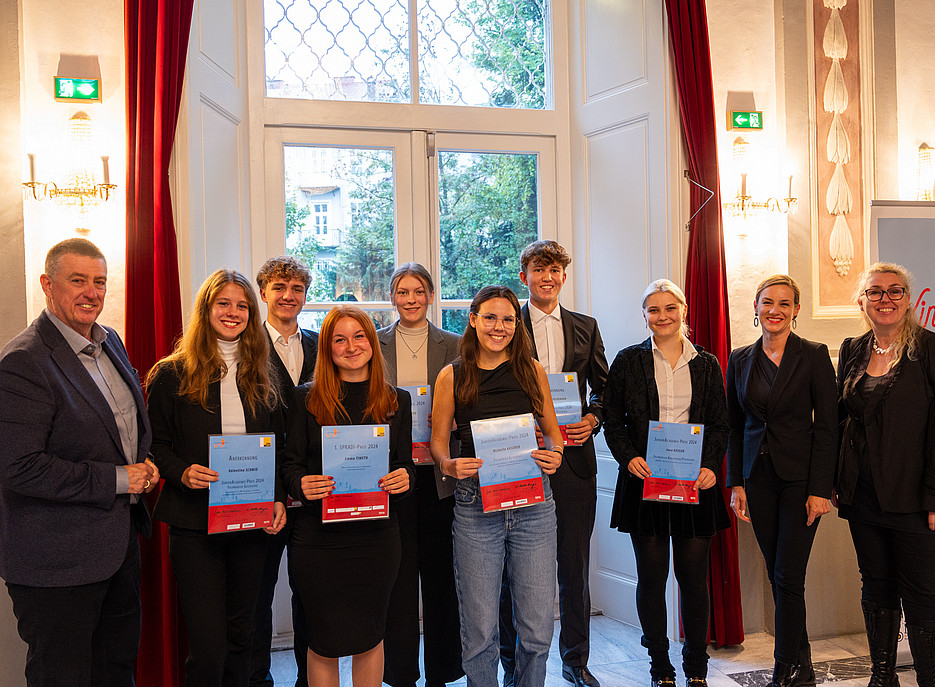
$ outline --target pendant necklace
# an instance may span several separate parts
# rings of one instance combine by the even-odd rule
[[[400,338],[408,349],[412,355],[412,359],[418,359],[418,354],[422,347],[426,344],[427,340],[427,334],[423,341],[414,351],[408,343],[407,338],[405,334],[400,333]]]

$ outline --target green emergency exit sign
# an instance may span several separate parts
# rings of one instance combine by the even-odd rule
[[[728,119],[728,130],[741,129],[750,129],[761,130],[763,126],[762,111],[730,111]]]
[[[59,101],[101,101],[99,79],[75,78],[63,77],[54,77],[54,89],[55,99]]]

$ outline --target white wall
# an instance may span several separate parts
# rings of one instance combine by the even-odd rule
[[[80,235],[97,244],[108,259],[108,293],[101,321],[123,332],[125,291],[125,173],[126,163],[124,9],[122,0],[89,0],[82,2],[54,0],[23,0],[22,5],[22,163],[13,178],[28,178],[27,154],[35,154],[37,181],[61,180],[68,149],[66,133],[69,119],[78,111],[85,111],[91,118],[94,151],[88,165],[100,183],[102,175],[100,155],[110,155],[111,182],[118,187],[112,200],[84,213],[60,206],[52,201],[29,201],[24,204],[26,236],[27,308],[30,321],[44,306],[44,299],[38,284],[46,251],[57,241]],[[100,68],[102,102],[83,104],[56,102],[53,97],[53,76],[86,76],[76,72]],[[87,229],[86,233],[76,234],[76,228]]]
[[[0,82],[8,89],[5,97],[0,99],[0,139],[6,142],[0,148],[0,177],[12,182],[0,185],[0,244],[4,247],[0,253],[0,284],[6,297],[0,301],[0,348],[26,325],[23,219],[21,186],[15,182],[21,173],[20,116],[19,1],[0,3]],[[10,598],[4,589],[0,595],[0,684],[10,687],[20,687],[25,684],[23,669],[25,658],[25,646],[17,634]]]

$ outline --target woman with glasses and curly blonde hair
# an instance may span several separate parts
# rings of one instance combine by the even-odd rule
[[[912,303],[910,274],[903,266],[887,263],[874,263],[861,275],[856,299],[868,331],[860,337],[845,339],[840,348],[838,382],[843,430],[835,487],[840,516],[848,521],[862,578],[861,602],[871,654],[872,668],[871,687],[894,687],[899,684],[895,672],[896,650],[902,605],[919,687],[935,686],[935,468],[935,334],[919,325]]]

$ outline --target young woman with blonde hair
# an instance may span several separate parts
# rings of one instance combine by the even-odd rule
[[[637,566],[636,606],[643,633],[641,642],[649,652],[652,687],[675,687],[675,671],[669,659],[666,631],[666,588],[671,547],[675,574],[681,594],[681,619],[685,637],[682,666],[688,687],[706,686],[709,601],[707,574],[711,537],[731,524],[717,481],[728,435],[727,411],[722,372],[716,357],[688,341],[687,304],[682,290],[668,279],[651,282],[642,294],[641,311],[652,336],[641,343],[620,350],[612,364],[604,391],[605,439],[620,466],[611,517],[611,526],[630,535]],[[701,464],[693,487],[698,493],[698,503],[693,504],[643,500],[643,481],[652,474],[646,459],[649,423],[658,421],[704,425]]]

